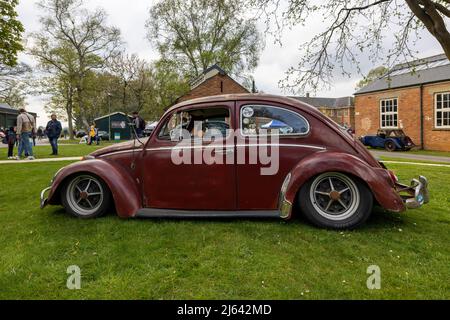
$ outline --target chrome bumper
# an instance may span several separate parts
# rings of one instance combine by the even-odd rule
[[[405,185],[397,183],[396,185],[396,189],[399,194],[403,200],[405,206],[409,209],[415,209],[419,208],[423,205],[428,203],[429,201],[428,181],[426,177],[420,176],[418,180],[417,179],[413,179],[410,186]]]
[[[48,199],[46,197],[45,199],[46,193],[50,191],[52,187],[50,187],[52,186],[48,187],[41,191],[40,198],[40,207],[41,209],[45,208],[45,207],[47,204]]]

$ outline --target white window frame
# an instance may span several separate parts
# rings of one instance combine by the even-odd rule
[[[450,97],[450,92],[439,92],[441,93],[436,93],[434,99],[435,100],[434,107],[435,129],[450,129],[450,122],[449,125],[443,125],[443,116],[442,119],[442,125],[438,126],[438,117],[437,119],[438,108],[437,110],[438,104],[437,106],[438,100],[438,95],[440,95],[442,96],[441,100],[443,103],[443,99],[442,99],[444,95],[449,95]],[[444,106],[441,107],[443,108],[439,110],[439,112],[450,112],[450,106],[444,108]]]
[[[396,97],[392,98],[380,99],[379,109],[380,121],[380,128],[383,129],[397,129],[400,127],[398,126],[399,120],[398,114],[399,106],[398,99],[399,98]],[[394,101],[398,102],[397,103],[397,111],[382,112],[382,102],[392,101],[392,105],[394,106]],[[393,118],[396,114],[397,116],[397,120],[396,126],[383,126],[383,121],[382,117],[383,115],[388,116],[392,116]],[[385,106],[386,108],[386,104],[385,102]]]

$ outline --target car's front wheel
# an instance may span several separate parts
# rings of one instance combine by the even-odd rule
[[[107,185],[98,177],[90,174],[81,174],[83,175],[78,175],[71,178],[66,182],[61,192],[61,197],[62,203],[67,212],[79,218],[87,219],[91,218],[95,218],[105,215],[110,206],[111,194]]]
[[[388,141],[385,143],[385,147],[386,151],[391,152],[395,151],[396,149],[396,147],[393,141]]]
[[[373,197],[371,192],[363,182],[351,176],[342,173],[334,172],[327,172],[316,177],[310,180],[301,188],[298,199],[300,208],[302,212],[309,221],[315,225],[323,228],[338,229],[353,229],[363,224],[369,217],[373,208]]]

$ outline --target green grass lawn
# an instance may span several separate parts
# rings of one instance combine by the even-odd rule
[[[59,155],[56,158],[83,156],[88,154],[98,149],[113,144],[108,142],[104,142],[99,146],[95,145],[77,144],[72,145],[66,144],[60,144],[58,150]],[[52,150],[51,146],[37,146],[33,148],[34,156],[39,159],[48,158],[52,158],[55,156],[51,156]],[[7,160],[7,148],[0,148],[0,160]],[[15,147],[14,154],[16,156],[18,151]]]
[[[102,219],[85,221],[70,217],[59,207],[49,207],[41,212],[38,199],[39,191],[48,184],[52,176],[64,163],[1,166],[0,185],[1,248],[0,255],[0,299],[223,299],[401,299],[450,299],[450,168],[416,167],[403,164],[389,165],[403,180],[422,174],[430,179],[431,203],[424,208],[402,214],[390,214],[377,209],[365,227],[348,233],[315,229],[299,218],[289,222],[266,220],[254,220],[208,221],[122,220],[112,214]],[[67,267],[77,265],[81,268],[82,290],[73,291],[66,289]],[[381,268],[382,290],[368,290],[366,269],[371,265],[377,265]]]

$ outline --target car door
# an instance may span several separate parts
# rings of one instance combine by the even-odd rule
[[[238,199],[238,210],[274,210],[278,208],[280,190],[285,179],[294,166],[303,158],[316,151],[323,150],[321,146],[310,144],[310,125],[307,119],[296,110],[277,103],[263,103],[257,102],[238,102],[236,111],[237,115],[236,121],[239,125],[239,132],[236,149],[238,158],[242,156],[245,157],[245,165],[238,162],[237,169]],[[258,133],[262,129],[266,129],[266,140]],[[265,154],[269,155],[264,161],[260,161]],[[260,158],[255,164],[256,157]],[[267,161],[271,157],[271,164]],[[262,172],[264,168],[269,170]]]
[[[236,210],[236,179],[235,164],[226,162],[226,157],[234,157],[234,140],[231,132],[226,136],[217,138],[213,141],[205,137],[211,128],[203,123],[203,127],[208,131],[202,133],[201,137],[198,136],[200,131],[182,139],[175,134],[180,128],[187,129],[188,124],[185,117],[195,113],[198,118],[211,114],[219,115],[223,111],[227,112],[228,117],[209,117],[205,122],[228,122],[229,129],[234,128],[234,102],[225,102],[227,103],[197,105],[176,110],[163,119],[153,135],[144,152],[142,160],[142,166],[144,206],[150,208],[187,210]],[[172,127],[170,140],[166,135],[171,122]],[[215,158],[221,158],[225,161],[211,161]]]

